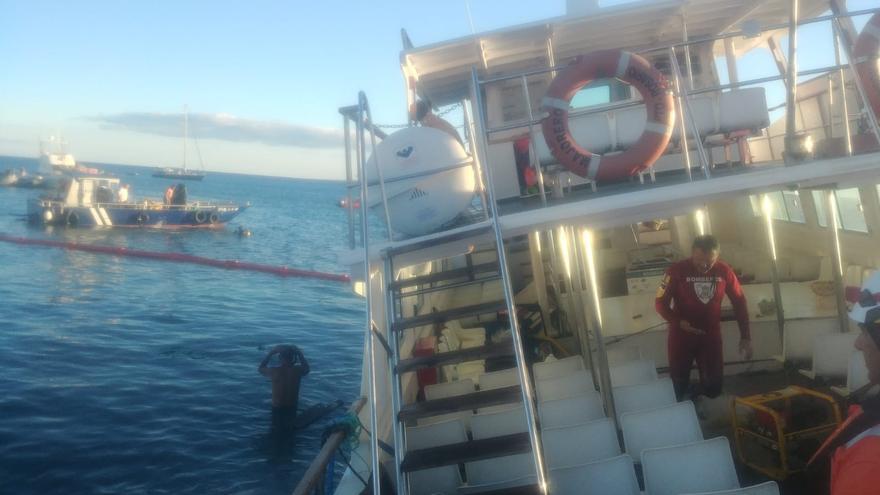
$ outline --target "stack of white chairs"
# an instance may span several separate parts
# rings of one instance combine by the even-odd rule
[[[738,494],[761,495],[779,494],[775,481],[741,489],[736,473],[728,440],[722,436],[712,439],[667,447],[647,449],[642,452],[641,459],[646,495],[681,495],[685,494],[716,495],[727,495]]]
[[[614,387],[640,384],[647,383],[657,380],[658,376],[656,370],[656,365],[654,361],[650,360],[639,360],[627,362],[610,367],[610,373],[611,383]]]
[[[641,495],[632,458],[626,454],[594,462],[562,468],[551,469],[549,474],[552,493],[567,494],[594,493],[605,495]]]
[[[464,395],[475,392],[475,387],[474,382],[470,379],[427,385],[425,388],[425,396],[427,400],[434,400]],[[462,411],[452,413],[434,416],[427,418],[420,418],[417,422],[419,426],[444,422],[457,419],[462,421],[466,428],[470,428],[470,419],[473,415],[473,411]]]
[[[855,332],[847,332],[845,333],[829,333],[818,335],[813,342],[813,358],[811,370],[800,370],[801,374],[811,379],[841,379],[847,376],[848,369],[851,355],[854,349],[855,338],[859,335]]]
[[[499,484],[512,483],[516,486],[519,479],[532,479],[536,476],[533,455],[529,452],[498,458],[469,462],[465,464],[465,470],[469,486],[490,486],[494,487]],[[524,407],[520,407],[502,412],[477,414],[471,420],[471,426],[474,441],[519,433],[527,431]]]
[[[589,371],[581,370],[572,373],[568,375],[544,380],[536,380],[535,386],[537,398],[539,402],[569,398],[588,395],[591,393],[596,393],[592,375]]]
[[[549,361],[535,363],[533,366],[533,373],[535,381],[546,380],[566,376],[577,371],[584,369],[582,357],[578,355]]]
[[[685,495],[779,495],[780,493],[778,485],[774,480],[748,487],[728,490],[709,492],[691,493]]]
[[[482,391],[509,387],[519,385],[518,369],[514,368],[484,373],[478,378],[479,388]],[[504,404],[477,409],[477,414],[486,414],[506,411],[522,407],[522,403]]]
[[[644,450],[685,444],[703,440],[702,431],[692,402],[686,401],[667,406],[657,408],[625,413],[620,416],[620,425],[622,430],[626,452],[638,460]]]
[[[650,409],[658,408],[675,404],[676,400],[673,384],[670,378],[663,378],[648,383],[616,387],[613,388],[615,407],[618,418],[627,413]]]
[[[456,419],[423,426],[419,426],[407,428],[407,441],[409,449],[414,450],[435,447],[467,441],[467,437],[464,425],[462,421]],[[413,495],[446,494],[455,494],[461,482],[461,478],[458,465],[449,465],[412,472],[409,476]]]
[[[831,389],[843,397],[848,397],[850,394],[868,384],[869,380],[868,372],[864,357],[861,351],[853,351],[850,357],[847,369],[846,385],[844,387],[832,386]]]
[[[600,395],[595,390],[581,396],[546,401],[538,403],[538,412],[542,428],[553,428],[577,425],[604,418],[605,414],[603,403]]]
[[[616,430],[613,421],[608,418],[604,418],[577,425],[553,428],[542,428],[542,438],[546,463],[549,469],[564,468],[619,456],[621,452]]]

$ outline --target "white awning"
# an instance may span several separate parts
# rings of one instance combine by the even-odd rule
[[[763,27],[787,22],[790,0],[651,0],[602,9],[593,15],[577,17],[564,16],[408,49],[401,52],[401,62],[407,73],[417,78],[419,90],[438,105],[457,102],[468,94],[471,67],[477,66],[482,76],[506,74],[548,66],[548,40],[552,45],[557,65],[580,54],[601,49],[618,48],[637,52],[649,48],[671,44],[682,41],[682,18],[686,21],[690,39],[711,36],[741,29],[741,24],[747,21]],[[802,18],[814,17],[828,10],[827,0],[800,0],[800,14]],[[737,40],[737,51],[741,53],[763,42],[763,37]],[[716,46],[719,56],[723,49]]]

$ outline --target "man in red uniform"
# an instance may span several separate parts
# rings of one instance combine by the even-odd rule
[[[875,395],[865,400],[859,406],[852,406],[849,417],[829,438],[809,462],[812,467],[823,465],[831,456],[831,495],[868,495],[880,493],[880,396]],[[855,347],[863,353],[871,385],[880,384],[880,272],[876,272],[865,284],[850,312],[850,318],[859,324],[861,331],[855,342]]]
[[[700,379],[700,387],[691,392],[691,397],[703,394],[712,399],[721,394],[723,378],[723,361],[721,328],[721,304],[725,293],[733,304],[741,336],[739,348],[745,359],[751,359],[752,351],[747,303],[737,277],[731,267],[719,260],[719,244],[715,237],[706,235],[695,238],[692,248],[692,256],[669,267],[656,295],[655,304],[656,312],[669,323],[668,348],[669,367],[677,398],[681,400],[688,390],[692,363],[696,361]]]

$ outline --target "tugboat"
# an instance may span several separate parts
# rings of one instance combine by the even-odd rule
[[[74,227],[130,227],[175,229],[192,228],[220,228],[249,206],[230,203],[200,202],[188,202],[186,198],[186,187],[179,183],[171,193],[167,194],[165,200],[142,199],[137,201],[128,199],[128,186],[121,184],[118,178],[76,177],[63,179],[54,195],[31,199],[28,203],[28,218],[31,223],[41,225],[54,225]]]

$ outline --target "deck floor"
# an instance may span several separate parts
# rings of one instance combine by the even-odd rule
[[[705,438],[712,438],[722,435],[726,436],[730,443],[739,478],[743,486],[751,486],[771,479],[741,463],[736,452],[732,426],[729,416],[729,401],[735,396],[742,397],[779,390],[792,385],[813,389],[837,399],[841,414],[845,416],[847,404],[828,387],[820,385],[802,375],[793,367],[781,368],[783,369],[748,372],[733,376],[725,376],[724,391],[722,398],[714,400],[712,405],[705,409],[707,413],[701,423]],[[828,493],[829,480],[828,473],[798,473],[779,483],[782,495],[824,495]]]

